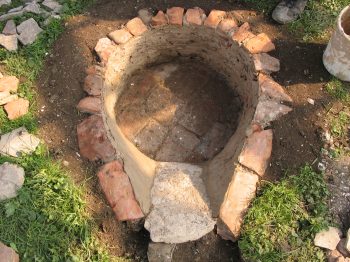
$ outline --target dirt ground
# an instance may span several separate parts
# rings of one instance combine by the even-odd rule
[[[89,211],[98,222],[100,239],[109,246],[111,254],[128,257],[135,261],[147,261],[147,245],[150,240],[147,231],[135,232],[125,223],[120,223],[115,220],[100,191],[95,174],[98,163],[91,163],[81,158],[78,152],[76,133],[76,125],[87,116],[77,113],[76,106],[79,100],[85,96],[82,87],[86,68],[95,63],[96,55],[93,50],[97,40],[127,21],[136,16],[139,9],[149,7],[155,10],[175,6],[191,7],[200,5],[204,10],[219,9],[228,11],[239,10],[250,10],[249,6],[223,1],[211,1],[207,0],[189,1],[131,0],[127,1],[111,0],[99,0],[85,13],[70,19],[66,24],[66,30],[55,44],[52,53],[48,54],[45,67],[38,82],[39,104],[40,135],[50,147],[51,152],[57,159],[68,162],[67,168],[77,184],[87,184]],[[281,60],[281,71],[274,75],[275,79],[285,87],[294,100],[292,113],[273,123],[274,135],[272,160],[265,179],[277,180],[287,172],[293,172],[306,163],[317,163],[322,143],[319,137],[319,123],[330,99],[322,88],[329,77],[322,64],[322,54],[325,46],[321,44],[300,44],[279,26],[273,23],[270,18],[258,15],[253,11],[242,12],[242,20],[250,22],[254,31],[268,33],[278,48],[271,54]],[[212,233],[195,242],[178,245],[174,254],[174,261],[239,261],[239,252],[236,244],[222,240]],[[307,102],[308,98],[315,99],[315,106]]]

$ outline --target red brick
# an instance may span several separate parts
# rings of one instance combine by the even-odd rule
[[[178,25],[182,25],[183,21],[184,12],[184,8],[180,7],[172,7],[167,9],[167,15],[169,20],[169,24]]]
[[[244,24],[240,26],[238,30],[233,34],[232,38],[233,40],[238,42],[241,43],[254,37],[256,36],[250,31],[250,27],[249,23],[244,23]]]
[[[224,11],[216,10],[212,10],[206,19],[204,23],[204,25],[215,29],[219,24],[225,17],[226,16],[226,12]]]
[[[101,112],[101,99],[98,97],[94,97],[88,96],[79,101],[77,108],[78,110],[85,113],[98,114]]]
[[[134,194],[133,189],[128,176],[123,170],[122,164],[118,161],[113,161],[108,163],[101,167],[101,168],[97,175],[98,176],[100,185],[104,193],[109,204],[115,213],[116,217],[119,221],[134,220],[144,217],[141,209],[138,203],[135,198]]]
[[[226,34],[232,32],[233,30],[237,30],[238,28],[237,22],[233,19],[223,19],[219,24],[217,28],[217,30]]]
[[[112,145],[108,139],[107,135],[102,118],[97,115],[93,115],[86,119],[77,126],[78,142],[79,147],[81,155],[85,157],[91,161],[102,160],[105,162],[111,161],[115,156],[115,150]]]
[[[126,25],[126,26],[130,33],[134,35],[134,36],[138,36],[142,34],[148,30],[146,26],[139,17],[137,17],[129,21]]]
[[[192,8],[194,9],[188,9],[185,15],[185,20],[183,21],[187,24],[196,25],[202,25],[203,23],[203,21],[201,15],[201,11],[198,9]]]
[[[253,199],[255,197],[257,185],[259,178],[256,174],[244,168],[239,165],[236,166],[233,177],[231,182],[229,186],[222,204],[220,208],[220,217],[221,221],[218,225],[218,233],[225,239],[235,241],[239,238],[241,227],[243,223],[244,219],[249,207],[250,203]]]
[[[254,54],[266,52],[271,52],[269,51],[275,50],[275,46],[272,42],[270,38],[264,33],[262,33],[248,40],[244,45],[250,52]]]
[[[95,46],[95,50],[102,62],[105,63],[107,62],[110,56],[114,51],[116,47],[115,45],[110,39],[106,38],[101,38],[100,40],[99,38],[97,45]]]
[[[5,76],[1,78],[0,79],[0,92],[6,91],[11,92],[16,92],[18,88],[19,83],[19,79],[17,77],[13,76]]]
[[[132,37],[132,35],[125,29],[119,29],[121,30],[116,30],[108,34],[109,38],[110,38],[117,44],[123,44],[129,41]]]
[[[277,72],[280,70],[280,61],[277,59],[265,53],[261,53],[259,54],[254,54],[253,57],[254,62],[256,70],[258,71],[262,71],[266,73]]]
[[[25,99],[21,98],[17,99],[19,100],[15,100],[8,103],[4,106],[4,108],[7,114],[9,119],[12,120],[16,119],[28,113],[29,105],[29,101]]]
[[[93,96],[97,96],[101,95],[101,92],[103,84],[103,80],[101,76],[95,74],[91,74],[86,77],[84,83],[84,89],[88,94]]]
[[[263,74],[259,74],[259,77],[258,77],[260,88],[263,94],[264,94],[275,100],[280,101],[284,101],[291,102],[293,101],[291,97],[286,93],[283,87],[269,77]]]
[[[19,256],[12,248],[8,247],[2,243],[0,241],[0,262],[19,262]]]
[[[250,135],[246,140],[245,144],[241,153],[239,157],[239,162],[246,167],[254,171],[261,176],[263,176],[268,165],[272,150],[272,143],[273,135],[272,130],[264,130],[260,132],[255,132]]]
[[[156,27],[168,24],[168,19],[166,15],[165,15],[163,11],[158,11],[157,15],[153,17],[152,16],[151,25],[154,27]]]

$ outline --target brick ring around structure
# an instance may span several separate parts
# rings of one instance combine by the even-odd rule
[[[88,68],[83,89],[90,95],[79,102],[78,110],[92,114],[77,126],[80,154],[91,161],[101,160],[104,164],[98,173],[100,185],[117,219],[121,221],[145,219],[144,224],[154,242],[179,243],[198,239],[213,230],[216,224],[216,231],[221,237],[234,241],[239,237],[241,225],[250,203],[254,197],[259,180],[263,177],[271,156],[273,133],[269,127],[269,123],[292,110],[283,103],[291,103],[292,99],[286,93],[283,88],[270,77],[269,73],[279,71],[279,60],[266,54],[276,48],[265,33],[256,34],[252,32],[248,23],[239,24],[224,11],[212,10],[207,17],[203,10],[197,7],[186,10],[180,7],[172,7],[153,16],[146,10],[141,10],[138,17],[130,20],[123,26],[98,41],[95,50],[100,60],[98,65]],[[116,120],[115,106],[125,87],[127,79],[135,72],[149,65],[172,60],[180,56],[184,58],[196,56],[224,77],[227,84],[237,92],[243,105],[237,129],[221,151],[211,159],[203,163],[195,164],[155,161],[141,152],[123,133]]]

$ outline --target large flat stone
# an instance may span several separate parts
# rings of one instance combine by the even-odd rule
[[[292,108],[291,108],[276,101],[268,99],[261,99],[258,103],[255,114],[254,118],[254,122],[259,124],[262,126],[268,126],[271,122],[276,120],[282,116],[292,111]]]
[[[7,35],[13,35],[17,34],[16,25],[14,21],[15,20],[8,20],[6,23],[6,24],[2,32],[2,34]]]
[[[25,99],[21,98],[19,98],[19,99],[11,101],[12,102],[7,103],[4,107],[5,110],[9,119],[12,120],[19,118],[23,116],[28,113],[29,107],[29,101]]]
[[[0,92],[17,92],[17,91],[19,84],[19,80],[17,77],[13,76],[5,76],[1,78],[0,79]]]
[[[335,250],[340,240],[341,235],[342,235],[341,231],[337,228],[333,227],[330,227],[326,230],[322,230],[321,232],[317,233],[314,239],[314,242],[315,246],[316,246],[330,250]]]
[[[264,130],[262,131],[258,131],[253,133],[247,138],[241,153],[239,157],[239,162],[246,167],[254,171],[261,176],[264,176],[265,171],[268,166],[272,151],[272,143],[273,135],[272,130]]]
[[[12,1],[10,0],[0,0],[0,7],[4,5],[10,5]]]
[[[24,45],[28,45],[33,43],[37,38],[38,36],[42,31],[42,30],[37,23],[33,18],[31,18],[23,22],[18,26],[17,25],[17,30],[19,34],[18,38],[20,42]]]
[[[20,127],[20,128],[14,130],[9,133],[2,135],[0,141],[0,153],[4,155],[7,155],[15,157],[19,157],[23,155],[23,154],[27,154],[32,153],[36,149],[40,142],[40,140],[36,137],[35,136],[30,134],[24,127]]]
[[[259,176],[239,165],[236,168],[231,182],[226,193],[225,198],[220,208],[220,218],[225,228],[219,227],[218,225],[218,233],[225,239],[235,241],[239,238],[241,227],[243,223],[245,214],[247,213],[250,204],[254,197],[255,197],[257,186],[259,180]]]
[[[13,12],[1,15],[0,18],[1,23],[2,21],[6,21],[10,19],[14,18],[18,16],[22,16],[25,12],[23,10],[19,10],[21,11]]]
[[[19,256],[12,248],[8,247],[1,242],[0,243],[0,262],[19,262]]]
[[[57,2],[53,0],[46,0],[42,2],[42,6],[43,5],[48,8],[55,12],[56,13],[60,13],[62,9],[62,5]]]
[[[4,92],[0,92],[0,105],[2,105],[6,104],[10,102],[18,99],[18,96],[14,94],[15,95],[10,94],[10,92],[6,91],[2,91]]]
[[[277,59],[265,53],[261,53],[259,54],[254,54],[253,57],[254,62],[256,70],[259,71],[266,72],[264,73],[278,72],[280,69],[280,61]]]
[[[78,142],[79,147],[81,155],[85,157],[91,161],[102,160],[106,162],[113,160],[115,157],[115,151],[107,136],[102,117],[97,115],[93,115],[86,119],[77,126]]]
[[[101,168],[97,175],[102,189],[107,199],[109,204],[115,213],[116,217],[119,221],[134,220],[144,217],[140,207],[135,198],[133,190],[128,176],[123,170],[123,165],[118,161],[113,161],[108,163],[101,167]]]
[[[264,74],[260,73],[258,79],[260,87],[262,93],[273,99],[277,101],[282,101],[291,102],[293,101],[291,97],[287,94],[283,87],[276,82],[270,77]]]
[[[22,167],[12,164],[6,162],[6,163],[0,165],[0,200],[4,200],[16,197],[17,195],[17,191],[23,186],[24,180],[24,174],[25,176],[24,170]]]
[[[39,4],[35,2],[33,2],[26,4],[26,5],[23,9],[24,12],[29,13],[39,14],[43,12],[42,11]]]
[[[145,222],[145,227],[150,233],[152,241],[156,242],[175,243],[179,243],[196,240],[213,230],[215,222],[212,218],[208,199],[206,193],[204,184],[201,177],[202,171],[200,167],[191,164],[169,163],[161,163],[157,168],[154,183],[151,192],[151,199],[153,207]]]
[[[4,47],[6,50],[11,51],[15,51],[19,48],[18,47],[17,35],[8,35],[0,34],[0,45]]]

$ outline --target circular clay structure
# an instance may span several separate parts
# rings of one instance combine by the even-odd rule
[[[100,39],[95,49],[100,59],[100,66],[89,69],[84,88],[90,95],[79,103],[78,108],[82,111],[94,114],[77,126],[81,154],[91,160],[101,160],[108,163],[104,165],[99,173],[100,184],[118,220],[134,220],[145,216],[145,226],[154,242],[179,243],[198,239],[213,230],[216,223],[218,235],[234,241],[239,237],[240,227],[251,200],[254,198],[259,180],[265,173],[272,150],[272,130],[268,128],[270,122],[289,112],[291,108],[284,104],[292,101],[279,84],[268,75],[279,70],[279,61],[266,53],[276,48],[265,33],[254,34],[247,23],[239,25],[233,17],[228,17],[224,11],[212,10],[208,15],[200,8],[185,9],[175,6],[165,12],[160,11],[154,16],[143,10],[123,27],[110,33],[108,38]],[[122,183],[127,193],[114,192]],[[108,169],[115,160],[123,167]]]

